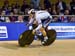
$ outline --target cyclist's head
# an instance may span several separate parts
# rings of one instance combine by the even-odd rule
[[[35,10],[33,9],[32,9],[28,11],[28,14],[35,14]]]

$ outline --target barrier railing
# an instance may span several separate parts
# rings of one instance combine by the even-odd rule
[[[75,16],[75,15],[50,15],[53,16]],[[21,16],[19,15],[0,15],[1,16]],[[30,16],[28,15],[20,15],[23,16]]]
[[[75,22],[75,15],[52,15],[53,18],[53,22]],[[3,20],[3,17],[9,17],[4,20],[10,20],[11,23],[11,20],[13,20],[13,18],[16,18],[16,20],[14,19],[14,21],[18,21],[18,16],[23,16],[24,18],[23,19],[24,21],[27,20],[29,15],[0,15],[0,21]],[[6,21],[7,23],[8,21]],[[12,17],[14,17],[12,18]],[[3,21],[4,22],[4,21]]]

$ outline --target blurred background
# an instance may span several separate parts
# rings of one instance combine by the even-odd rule
[[[52,21],[55,22],[75,22],[75,15],[74,17],[75,13],[75,0],[0,0],[0,22],[23,22],[28,20],[28,12],[27,14],[28,10],[29,10],[33,8],[36,10],[46,10],[52,15],[54,20]]]

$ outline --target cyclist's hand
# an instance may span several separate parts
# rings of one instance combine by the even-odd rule
[[[36,30],[35,29],[31,32],[34,34],[35,34]]]
[[[26,25],[27,26],[31,25],[27,22]]]
[[[26,24],[26,26],[29,26],[29,24]]]

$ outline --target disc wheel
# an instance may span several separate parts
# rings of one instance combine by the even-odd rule
[[[48,40],[43,44],[41,45],[46,46],[47,46],[51,44],[55,41],[56,37],[56,31],[52,29],[47,31]],[[41,40],[41,42],[42,42],[42,41]]]
[[[27,45],[29,45],[33,42],[34,38],[34,35],[32,34],[32,30],[28,30],[24,32],[20,35],[20,36],[18,40],[19,46],[23,47]]]

